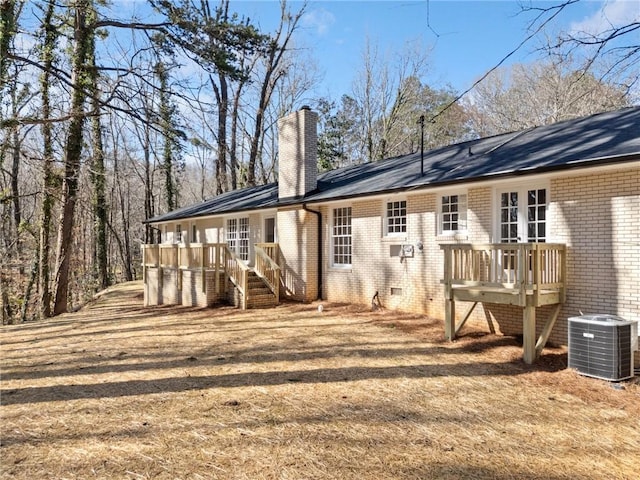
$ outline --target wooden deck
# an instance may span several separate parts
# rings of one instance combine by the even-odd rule
[[[526,363],[532,363],[539,355],[547,341],[566,296],[566,247],[562,244],[532,243],[504,243],[500,244],[451,244],[441,245],[444,255],[445,317],[445,334],[448,340],[453,340],[473,311],[479,302],[520,306],[523,310],[523,358]],[[556,305],[542,331],[540,337],[536,340],[536,308],[545,305]],[[456,305],[459,300],[472,303],[456,326]]]
[[[194,243],[190,244],[148,244],[142,245],[143,253],[143,279],[147,282],[147,268],[156,268],[198,271],[202,275],[201,288],[206,288],[205,276],[207,272],[224,273],[224,278],[228,278],[235,286],[240,294],[242,310],[248,308],[253,294],[250,280],[252,276],[258,276],[275,297],[275,302],[279,303],[280,277],[280,268],[278,264],[278,256],[279,248],[277,243],[262,243],[254,245],[256,257],[255,267],[251,268],[223,243]],[[226,288],[226,282],[220,282],[220,275],[214,275],[214,291],[218,294],[223,294]]]

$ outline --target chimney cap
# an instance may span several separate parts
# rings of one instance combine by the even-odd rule
[[[309,105],[303,105],[301,108],[301,110],[306,110],[310,111],[311,109]]]

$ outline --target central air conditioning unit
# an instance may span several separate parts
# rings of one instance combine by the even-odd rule
[[[577,317],[569,317],[568,322],[568,367],[576,369],[580,374],[611,381],[618,381],[634,377],[634,362],[633,351],[638,348],[637,343],[638,334],[636,321],[628,321],[620,317],[609,315],[584,315]]]

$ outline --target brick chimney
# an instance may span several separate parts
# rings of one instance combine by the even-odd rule
[[[279,199],[294,199],[303,197],[317,188],[317,128],[318,114],[314,112],[307,106],[303,106],[300,110],[292,113],[278,120],[279,164],[278,180],[279,188]]]

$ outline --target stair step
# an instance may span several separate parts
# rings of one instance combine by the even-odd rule
[[[247,308],[255,308],[273,306],[277,305],[276,298],[275,300],[275,295],[271,294],[263,294],[259,295],[254,295],[249,297],[248,302]]]

